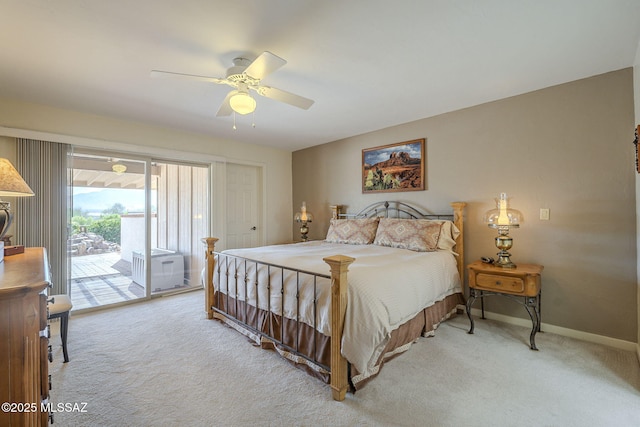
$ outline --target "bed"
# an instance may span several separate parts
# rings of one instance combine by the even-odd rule
[[[385,362],[405,351],[419,338],[433,335],[439,324],[455,313],[458,305],[464,303],[462,286],[464,250],[463,237],[463,202],[452,203],[452,212],[441,215],[426,214],[417,208],[401,202],[378,202],[355,214],[342,214],[339,206],[332,207],[331,223],[325,240],[215,252],[216,237],[202,238],[206,245],[205,306],[208,318],[217,319],[236,329],[264,348],[271,348],[300,368],[330,384],[334,400],[344,400],[347,390],[356,391],[376,376]]]

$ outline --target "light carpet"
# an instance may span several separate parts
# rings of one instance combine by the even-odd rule
[[[529,329],[486,320],[477,320],[474,335],[467,335],[468,318],[458,316],[442,324],[433,338],[420,339],[409,351],[386,364],[380,375],[355,394],[348,393],[345,402],[333,402],[329,387],[288,364],[273,352],[256,348],[237,332],[205,317],[202,290],[97,312],[71,316],[69,330],[69,363],[63,364],[59,336],[53,334],[54,362],[50,364],[53,386],[51,393],[53,403],[80,404],[69,408],[86,412],[57,412],[54,425],[70,426],[397,426],[640,426],[640,369],[636,354],[546,333],[537,334],[538,353],[528,348]]]

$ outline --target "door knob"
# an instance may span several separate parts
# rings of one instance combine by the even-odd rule
[[[251,230],[255,231],[257,229],[256,226],[254,226],[249,230]]]

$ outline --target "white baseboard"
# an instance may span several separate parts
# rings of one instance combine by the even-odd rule
[[[584,341],[600,344],[607,346],[637,353],[640,364],[640,343],[636,343],[581,331],[571,329],[549,324],[543,322],[540,329],[544,332],[548,332],[567,337],[578,339]],[[530,319],[517,318],[500,314],[490,312],[485,310],[485,318],[519,326],[523,326],[531,328],[532,324]],[[475,317],[481,317],[481,309],[472,308],[472,315]],[[466,316],[465,308],[461,306],[464,312]]]

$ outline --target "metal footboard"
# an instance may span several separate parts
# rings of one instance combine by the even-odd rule
[[[319,337],[324,336],[318,329],[318,299],[320,286],[326,286],[327,296],[329,291],[331,276],[269,263],[224,253],[214,252],[216,258],[213,282],[207,286],[214,286],[214,295],[211,309],[226,319],[271,342],[294,355],[304,359],[330,372],[330,366],[320,358],[318,350]],[[310,353],[301,349],[301,337],[306,335],[313,330],[313,340]],[[312,324],[304,323],[300,312],[309,308],[311,303],[312,317]],[[294,321],[294,337],[291,337],[291,331],[285,326]],[[309,294],[313,296],[310,300],[302,298]],[[295,299],[292,304],[290,297]]]

